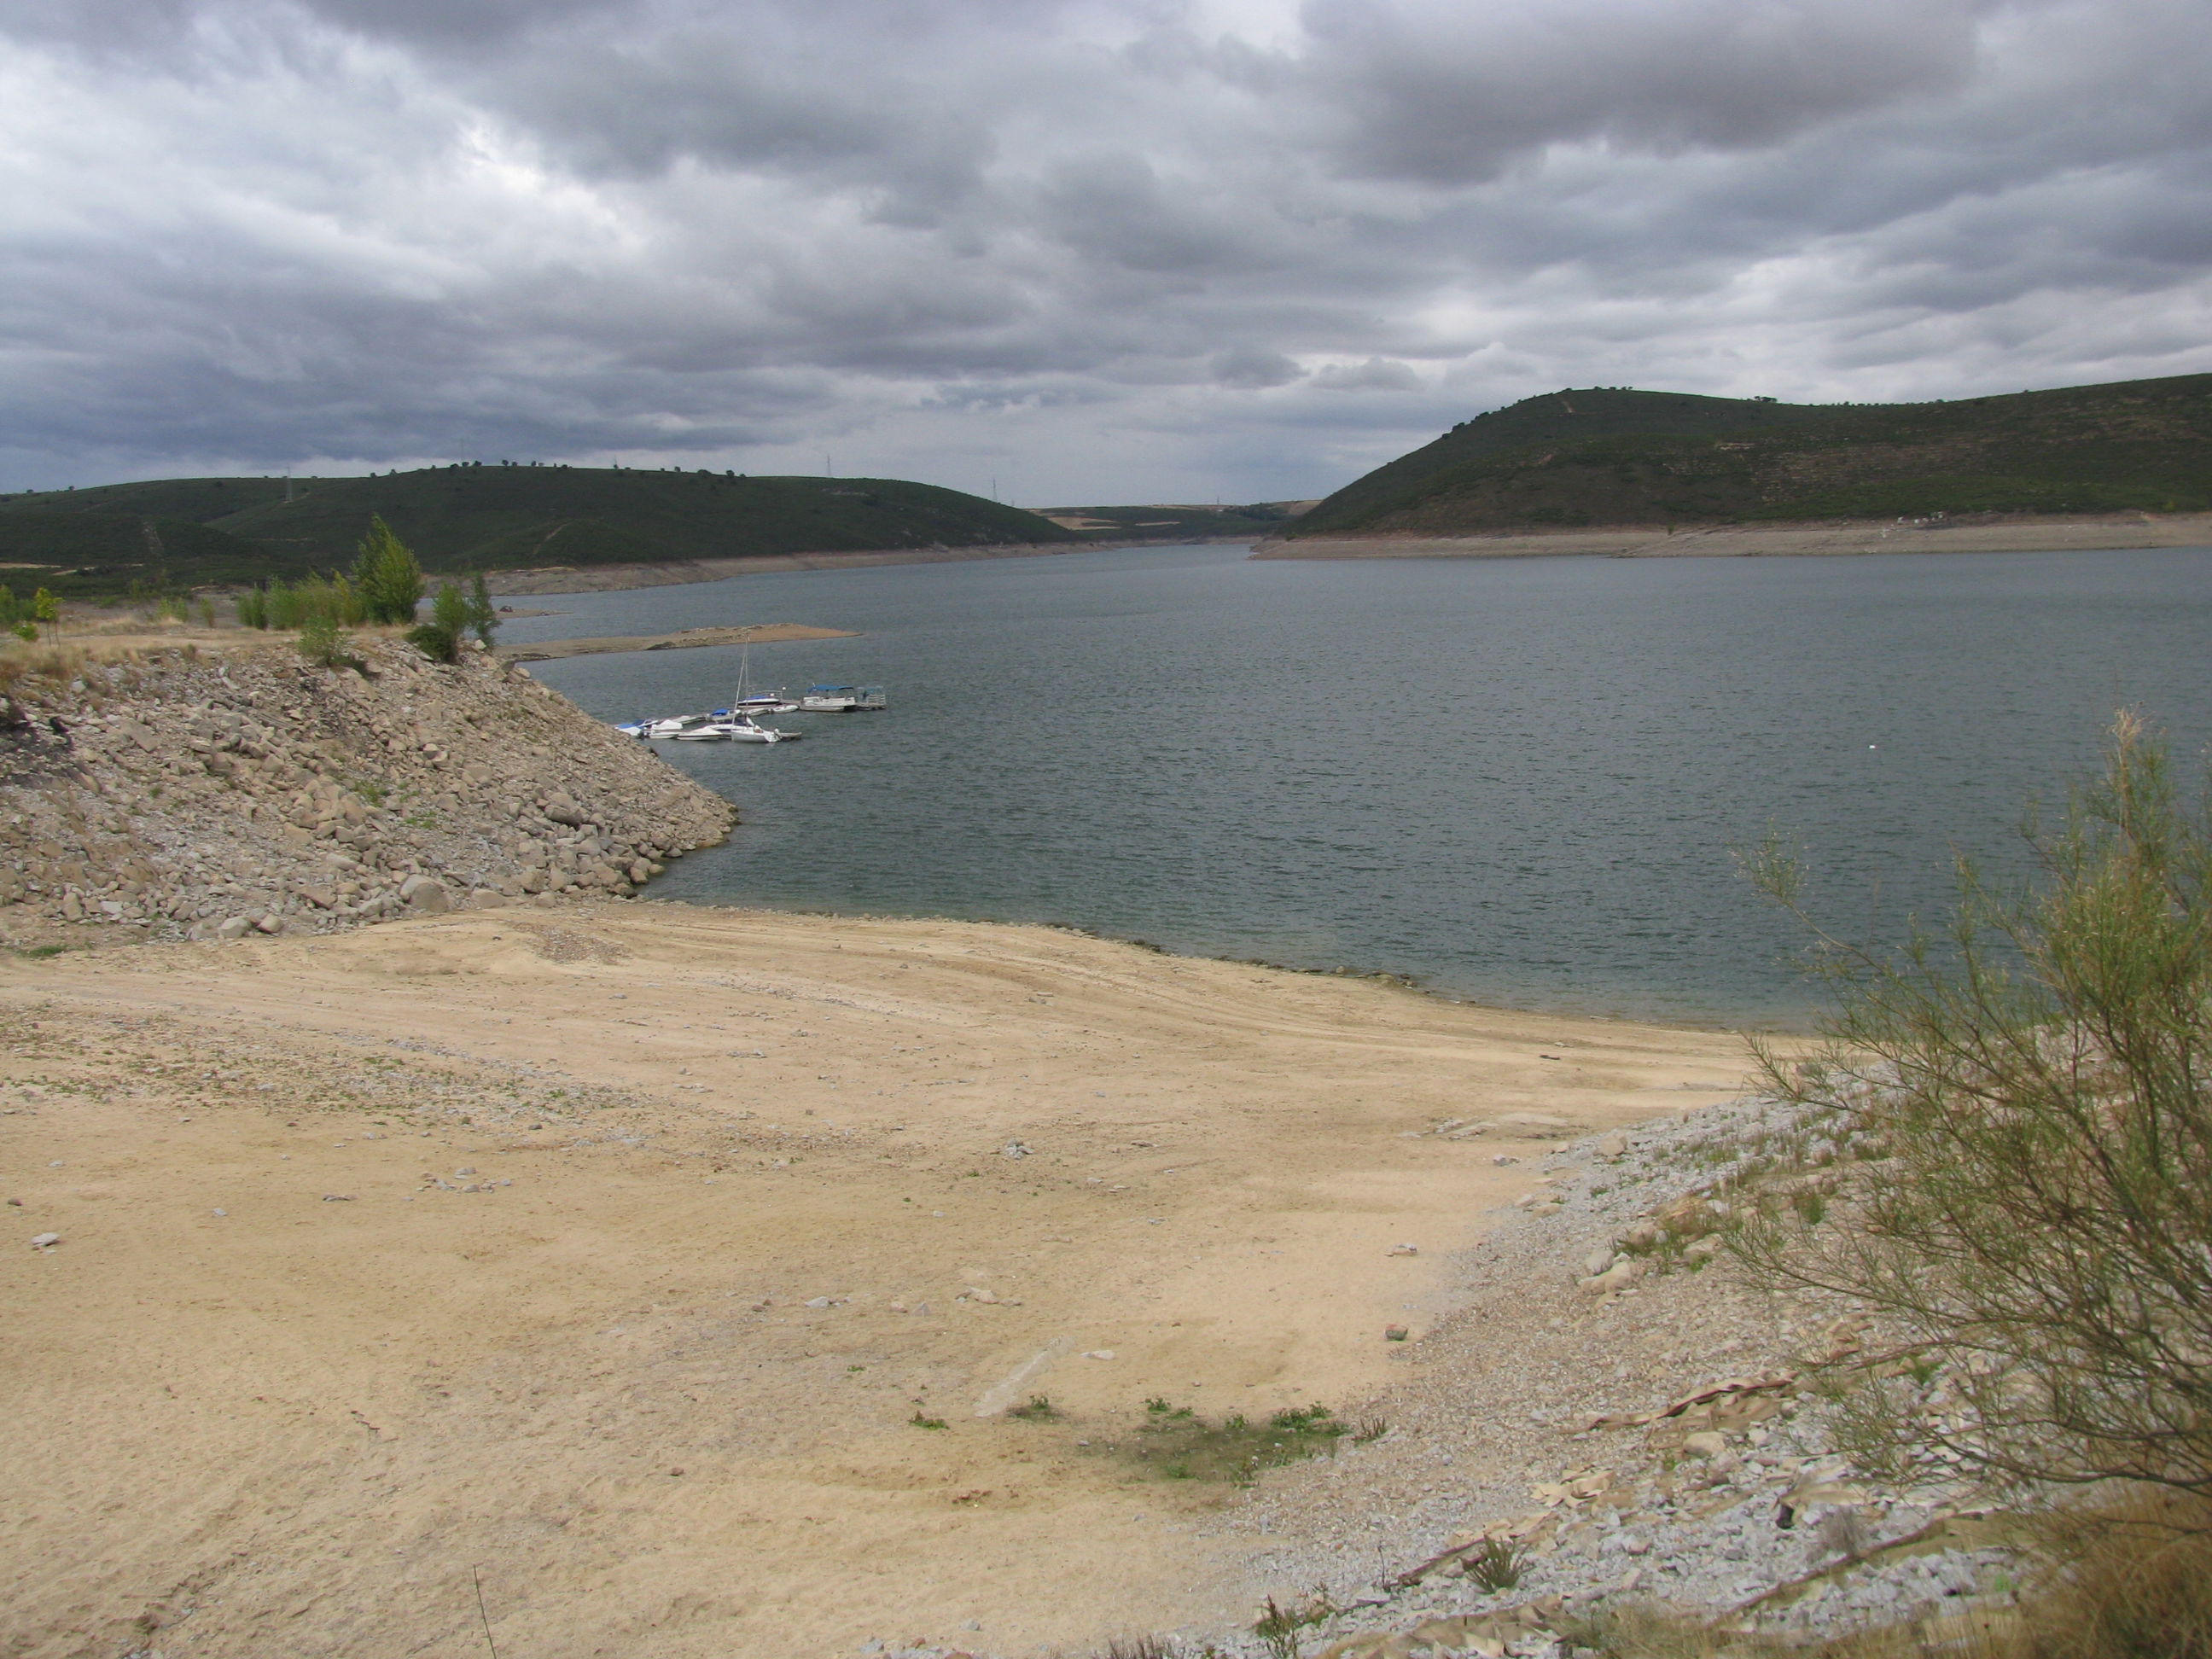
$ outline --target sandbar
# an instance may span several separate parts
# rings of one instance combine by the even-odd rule
[[[742,626],[704,627],[648,636],[592,636],[499,647],[498,656],[508,662],[530,662],[594,654],[690,648],[750,643],[769,643],[857,636],[853,631],[792,623],[774,623]]]

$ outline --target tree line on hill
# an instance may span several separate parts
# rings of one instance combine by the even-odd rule
[[[1605,387],[1547,393],[1476,417],[1346,486],[1278,532],[1282,538],[1397,535],[1435,536],[1597,525],[1674,525],[2028,514],[2212,511],[2212,375],[2189,376],[1917,404],[1806,405]]]

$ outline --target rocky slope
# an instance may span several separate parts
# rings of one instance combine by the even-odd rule
[[[1468,1263],[1479,1291],[1459,1322],[1431,1339],[1426,1375],[1384,1401],[1390,1436],[1294,1481],[1259,1511],[1260,1529],[1284,1540],[1275,1567],[1284,1584],[1322,1587],[1280,1601],[1324,1659],[1463,1653],[1559,1659],[1626,1614],[1795,1641],[1909,1623],[1963,1641],[2009,1617],[2026,1567],[2020,1529],[1937,1452],[1878,1472],[1855,1462],[1838,1431],[1837,1401],[1879,1377],[1918,1416],[1937,1419],[1953,1407],[1945,1376],[1917,1373],[1875,1340],[1849,1303],[1820,1294],[1752,1291],[1721,1263],[1719,1230],[1747,1184],[1826,1182],[1829,1174],[1787,1175],[1810,1149],[1814,1162],[1852,1155],[1778,1103],[1753,1099],[1569,1146],[1546,1164],[1548,1188],[1496,1229]],[[1379,1571],[1375,1528],[1345,1528],[1338,1516],[1395,1513]],[[1260,1656],[1269,1644],[1238,1632],[1218,1638],[1224,1652]]]
[[[53,648],[0,659],[0,939],[20,948],[130,930],[138,937],[235,937],[246,932],[325,932],[400,914],[532,900],[562,892],[629,893],[659,871],[660,860],[720,840],[735,817],[732,806],[514,668],[477,652],[449,668],[388,640],[362,644],[360,669],[315,668],[281,644],[258,642],[216,653],[189,647],[109,663]]]

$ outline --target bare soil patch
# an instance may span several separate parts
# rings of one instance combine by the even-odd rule
[[[1135,1431],[1153,1397],[1217,1421],[1325,1403],[1352,1417],[1462,1295],[1447,1264],[1529,1186],[1544,1146],[1506,1121],[1519,1113],[1606,1130],[1696,1105],[1743,1069],[1728,1036],[1461,1007],[1380,985],[1168,957],[1054,930],[575,903],[554,912],[470,911],[341,935],[78,954],[0,964],[0,1147],[19,1240],[0,1260],[13,1336],[0,1370],[10,1431],[0,1565],[9,1655],[480,1653],[474,1571],[501,1651],[545,1656],[823,1655],[920,1640],[994,1653],[1094,1647],[1115,1632],[1241,1621],[1283,1565],[1235,1515],[1256,1500],[1221,1482],[1175,1480],[1079,1443]],[[1428,1132],[1455,1118],[1493,1126],[1468,1139]],[[1009,1414],[1042,1393],[1056,1416]]]

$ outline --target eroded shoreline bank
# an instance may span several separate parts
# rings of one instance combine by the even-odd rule
[[[1251,557],[1262,560],[1346,560],[1368,558],[1498,558],[1585,556],[1626,557],[1731,557],[1844,556],[1878,554],[2126,550],[2152,547],[2212,547],[2212,514],[2159,515],[2132,514],[1972,520],[1819,521],[1765,526],[1729,525],[1674,529],[1661,524],[1496,532],[1452,537],[1398,535],[1298,539],[1257,543]]]
[[[441,666],[397,639],[362,637],[350,666],[318,667],[282,638],[143,650],[63,646],[9,653],[0,709],[0,942],[21,948],[71,943],[98,933],[155,939],[343,929],[396,915],[528,902],[568,890],[633,891],[669,858],[722,839],[736,816],[732,805],[532,679],[480,650]]]

